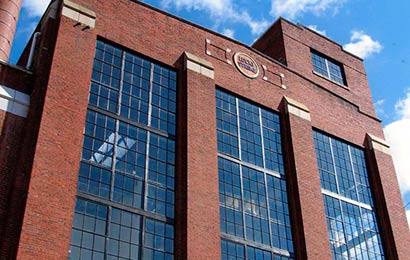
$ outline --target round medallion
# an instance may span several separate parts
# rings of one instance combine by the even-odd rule
[[[236,52],[234,56],[234,61],[235,65],[240,72],[247,77],[254,79],[255,78],[259,76],[259,67],[255,60],[247,54],[246,54],[242,52]]]

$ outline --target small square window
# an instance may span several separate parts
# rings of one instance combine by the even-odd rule
[[[311,56],[313,68],[313,71],[335,82],[344,86],[346,86],[346,82],[342,64],[329,58],[325,56],[324,55],[312,50],[311,52]]]

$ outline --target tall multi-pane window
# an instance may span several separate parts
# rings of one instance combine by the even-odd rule
[[[220,207],[221,239],[222,260],[238,260],[293,259],[294,255],[286,188],[286,182],[282,154],[279,116],[271,111],[267,110],[221,90],[216,89],[217,116],[218,160]]]
[[[166,67],[106,42],[98,39],[96,49],[84,133],[82,156],[80,166],[77,197],[73,222],[69,259],[148,259],[163,260],[173,259],[174,215],[175,129],[176,95],[176,72]]]
[[[384,259],[384,255],[377,223],[375,216],[374,209],[363,150],[314,130],[314,139],[324,202],[331,250],[333,259]]]
[[[318,73],[342,85],[346,85],[346,83],[343,68],[341,64],[315,51],[311,51],[311,56],[313,67],[314,72]]]

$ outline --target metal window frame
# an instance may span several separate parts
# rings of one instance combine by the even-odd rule
[[[147,125],[133,121],[120,115],[121,103],[124,78],[124,73],[125,55],[130,52],[125,48],[121,48],[121,67],[111,63],[111,65],[121,70],[120,81],[118,90],[101,82],[92,80],[90,81],[104,86],[113,90],[118,91],[118,99],[117,108],[115,113],[103,109],[89,103],[86,109],[115,119],[115,127],[112,159],[112,163],[111,167],[102,167],[102,165],[93,163],[82,158],[79,160],[90,165],[95,165],[110,171],[111,173],[111,180],[109,198],[107,199],[101,197],[77,190],[76,198],[89,201],[107,206],[106,231],[104,238],[105,240],[105,245],[104,258],[108,256],[107,247],[108,249],[109,231],[112,208],[126,211],[141,216],[140,243],[138,246],[139,256],[142,260],[144,256],[145,230],[145,223],[147,218],[162,222],[166,225],[175,225],[175,219],[148,211],[146,211],[147,193],[147,185],[152,182],[147,179],[149,158],[150,135],[153,133],[171,140],[175,141],[176,136],[151,126],[152,96],[153,74],[155,64],[156,65],[164,66],[163,65],[147,59],[150,64],[150,84],[148,106],[148,123]],[[142,194],[143,198],[143,209],[135,208],[112,200],[113,198],[114,183],[116,171],[116,154],[118,142],[119,126],[120,121],[147,131],[147,135],[145,157],[144,185]],[[96,50],[98,42],[115,47],[115,43],[111,43],[102,39],[97,39],[96,44]],[[85,121],[84,125],[83,136],[85,136]],[[103,60],[97,59],[103,63],[107,63]],[[175,247],[172,252],[175,253]],[[141,56],[145,61],[145,57]],[[177,82],[177,76],[175,81]],[[165,251],[160,251],[165,253]]]
[[[267,175],[284,180],[286,180],[285,175],[281,174],[280,173],[266,168],[266,163],[264,143],[264,139],[262,118],[262,108],[257,105],[258,113],[258,121],[261,141],[262,161],[263,165],[262,167],[242,160],[242,151],[239,109],[239,100],[246,102],[248,101],[241,99],[236,96],[223,91],[217,88],[216,91],[220,91],[235,98],[236,113],[235,114],[237,122],[237,129],[238,149],[239,151],[238,158],[223,153],[218,151],[218,157],[239,165],[239,171],[241,190],[242,211],[241,211],[243,222],[244,238],[238,237],[221,232],[221,239],[239,244],[244,246],[245,254],[245,259],[247,259],[247,248],[249,246],[267,251],[273,254],[279,255],[290,258],[294,258],[296,256],[289,251],[274,247],[273,246],[270,212],[269,198],[267,184]],[[247,240],[245,215],[244,204],[244,195],[243,182],[242,167],[246,167],[264,173],[264,184],[266,199],[267,220],[269,229],[269,245],[267,245],[249,240]],[[283,223],[284,228],[288,227]],[[291,237],[292,241],[293,243],[293,237]]]
[[[367,253],[373,253],[380,256],[384,259],[384,251],[383,246],[379,244],[381,246],[382,254],[371,251],[367,242],[368,239],[367,234],[367,230],[365,230],[363,216],[362,210],[365,209],[374,212],[374,207],[368,204],[358,201],[360,200],[358,191],[356,186],[361,183],[356,181],[356,173],[353,164],[352,156],[351,145],[345,142],[339,141],[346,144],[348,148],[349,160],[350,165],[352,169],[353,177],[357,199],[357,201],[346,197],[340,194],[339,188],[339,184],[338,175],[336,169],[335,157],[334,153],[333,142],[338,140],[334,138],[321,132],[317,131],[320,135],[322,135],[329,140],[330,152],[335,175],[336,182],[337,188],[337,193],[332,192],[323,188],[321,190],[322,194],[330,197],[337,200],[340,211],[341,221],[342,227],[343,225],[343,230],[339,230],[344,234],[346,241],[347,239],[347,230],[345,220],[345,213],[343,212],[343,208],[342,203],[347,203],[354,206],[358,207],[360,214],[359,220],[362,230],[362,234],[365,238],[365,245]],[[347,258],[352,260],[349,251],[355,247],[349,247],[347,240],[343,245],[346,245]],[[380,239],[380,232],[373,232],[378,234]],[[374,225],[378,226],[377,220]],[[326,214],[326,219],[330,219],[329,218]],[[318,156],[317,152],[315,156]],[[330,242],[330,236],[329,239]]]

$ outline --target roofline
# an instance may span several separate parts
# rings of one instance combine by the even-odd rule
[[[243,47],[259,55],[281,67],[282,67],[290,71],[290,72],[298,75],[304,79],[318,86],[326,91],[328,91],[327,89],[322,87],[299,73],[278,61],[256,49],[250,45],[246,45],[246,44],[209,29],[205,27],[186,20],[182,18],[162,10],[140,1],[136,0],[127,0],[139,4],[154,11],[155,11],[189,25],[223,38]],[[359,107],[352,103],[348,100],[334,93],[328,92],[340,98],[348,103],[353,105],[357,108],[357,112],[366,116],[376,121],[380,122],[382,121],[378,118],[368,114],[361,111]],[[258,39],[255,43],[277,23],[281,21],[287,22],[296,27],[301,27],[281,17],[279,17]],[[341,47],[341,45],[319,34],[308,28],[310,30],[322,37],[335,44]],[[58,1],[65,1],[63,0],[52,0],[49,6],[46,10],[50,7],[51,3]],[[40,24],[42,19],[44,19],[44,14],[39,23]],[[353,54],[347,53],[355,57]],[[303,26],[302,29],[307,27]],[[36,30],[32,33],[34,34]]]
[[[340,43],[336,42],[328,37],[319,33],[316,31],[306,26],[301,24],[297,24],[296,26],[303,27],[303,28],[308,30],[323,38],[336,45],[340,47],[342,51],[349,55],[350,55],[362,61],[363,63],[364,59],[344,49],[342,45]],[[287,21],[290,23],[292,22]]]
[[[302,24],[297,23],[297,24],[280,16],[280,18],[279,16],[272,25],[264,31],[261,35],[252,45],[252,47],[256,43],[263,38],[263,37],[276,23],[281,22],[286,22],[295,27],[297,27],[301,29],[306,29],[315,34],[335,45],[336,45],[345,53],[363,62],[365,60],[364,59],[354,54],[349,52],[342,47],[344,46],[328,37],[323,35],[312,29]]]
[[[363,59],[343,49],[342,45],[319,33],[301,24],[296,24],[280,16],[259,36],[259,38],[250,45],[244,43],[240,41],[226,36],[216,31],[214,31],[201,25],[195,23],[173,14],[160,9],[149,4],[138,0],[127,0],[143,6],[170,17],[182,22],[201,29],[208,32],[216,35],[231,41],[235,43],[251,49],[257,51],[253,46],[257,42],[277,23],[283,21],[288,23],[292,25],[303,29],[307,29],[312,32],[319,36],[340,47],[342,51],[362,61],[363,63]],[[39,25],[44,18],[44,14],[46,14],[48,9],[52,3],[59,0],[52,0],[46,10],[39,22]],[[34,34],[36,30],[32,33]]]

